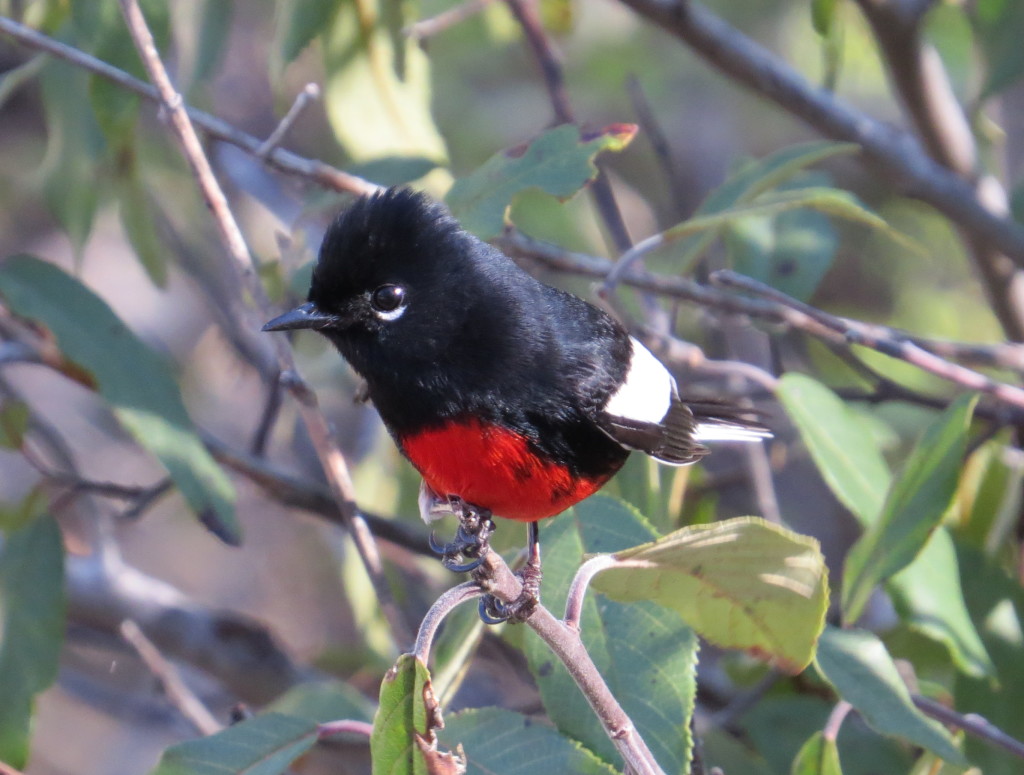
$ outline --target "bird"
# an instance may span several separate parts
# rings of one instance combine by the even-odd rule
[[[580,297],[540,282],[501,251],[465,230],[441,203],[407,187],[392,187],[358,198],[329,224],[321,244],[306,303],[265,323],[263,331],[314,330],[327,338],[363,380],[369,397],[396,445],[421,475],[420,512],[426,522],[453,511],[462,518],[455,542],[434,546],[452,570],[471,570],[479,563],[495,517],[528,523],[530,553],[520,606],[487,599],[480,611],[485,621],[523,620],[535,602],[540,576],[538,525],[598,491],[636,450],[672,467],[690,464],[707,455],[706,441],[757,442],[771,433],[745,409],[722,400],[686,400],[669,370],[614,317]]]

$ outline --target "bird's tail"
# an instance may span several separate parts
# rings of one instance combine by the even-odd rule
[[[753,442],[771,438],[773,432],[762,422],[764,414],[748,407],[743,407],[731,402],[705,398],[697,400],[683,399],[692,412],[697,422],[694,432],[694,440],[701,442]]]

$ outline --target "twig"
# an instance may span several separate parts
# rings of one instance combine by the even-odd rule
[[[835,743],[841,727],[848,714],[853,710],[853,706],[848,702],[844,700],[840,700],[833,709],[828,718],[822,734],[825,739]]]
[[[317,736],[320,741],[330,737],[341,734],[348,734],[357,735],[362,737],[369,738],[373,731],[373,725],[367,722],[355,720],[338,720],[334,721],[322,723],[317,726]]]
[[[161,104],[161,96],[157,89],[125,72],[73,47],[60,42],[6,17],[0,17],[0,30],[27,47],[50,54],[109,80],[150,101]],[[306,158],[277,147],[263,160],[270,166],[280,171],[307,179],[328,189],[362,195],[379,190],[379,186],[320,161]],[[200,127],[207,135],[228,143],[256,156],[263,143],[261,139],[246,133],[209,114],[194,108],[187,108],[188,114],[196,126]]]
[[[598,555],[584,562],[577,571],[571,583],[567,596],[563,624],[571,629],[578,631],[581,616],[586,593],[590,583],[595,575],[617,564],[617,560],[612,555]]]
[[[136,500],[117,517],[122,520],[134,520],[140,517],[161,498],[173,489],[173,481],[169,476],[146,489]]]
[[[452,7],[430,18],[419,20],[405,29],[403,33],[417,41],[423,41],[469,19],[483,11],[494,0],[468,0]]]
[[[283,140],[303,111],[310,103],[319,99],[321,95],[320,87],[313,82],[307,84],[299,93],[289,110],[272,133],[261,145],[256,152],[256,156],[264,161],[270,154]]]
[[[257,457],[263,457],[270,434],[278,418],[282,405],[283,391],[280,379],[276,378],[270,381],[264,407],[260,416],[260,420],[250,446],[250,452]]]
[[[796,311],[823,327],[840,335],[849,342],[872,348],[892,357],[906,361],[923,370],[966,388],[987,393],[1005,403],[1024,408],[1024,389],[996,381],[980,373],[942,359],[911,342],[880,335],[869,326],[833,316],[788,296],[763,283],[728,270],[719,270],[712,275],[713,282],[752,293]]]
[[[0,762],[0,775],[24,775],[23,771],[18,770],[11,766],[1,761]]]
[[[638,78],[631,74],[626,79],[626,89],[644,135],[649,143],[667,182],[675,216],[682,217],[687,207],[687,196],[673,156],[671,146],[665,133],[654,112]]]
[[[421,663],[427,664],[434,638],[438,628],[446,616],[459,605],[469,600],[482,595],[483,591],[475,581],[467,581],[448,590],[437,599],[428,611],[421,623],[414,647],[412,652]]]
[[[184,682],[175,668],[163,656],[158,649],[145,635],[135,622],[129,619],[121,622],[120,631],[123,638],[129,643],[160,683],[168,699],[193,725],[202,735],[212,735],[224,727],[217,721],[209,710]]]
[[[949,708],[933,699],[913,693],[912,698],[915,705],[925,714],[943,723],[959,728],[972,735],[998,746],[1019,758],[1024,759],[1024,742],[1012,737],[980,715],[971,713],[963,714]]]
[[[260,317],[265,320],[272,315],[271,306],[255,269],[243,236],[216,178],[185,108],[181,95],[176,92],[157,51],[154,40],[136,0],[119,0],[127,26],[149,76],[156,86],[174,133],[181,143],[183,152],[216,223],[221,239],[228,251],[238,281],[248,292],[260,311]],[[286,383],[297,397],[303,419],[358,552],[367,570],[394,638],[398,641],[407,641],[408,628],[390,592],[377,548],[371,534],[356,507],[353,487],[346,463],[331,435],[327,421],[316,405],[315,397],[297,375],[292,352],[285,337],[273,337],[281,375],[288,375]],[[259,324],[252,320],[253,328]]]
[[[619,0],[644,17],[680,39],[717,69],[833,139],[858,143],[880,173],[900,184],[909,195],[927,202],[978,237],[992,244],[1020,265],[1024,265],[1024,227],[988,206],[969,183],[932,160],[912,137],[848,106],[826,90],[814,87],[783,61],[701,6],[689,0]]]

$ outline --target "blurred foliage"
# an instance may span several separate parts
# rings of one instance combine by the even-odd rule
[[[280,490],[264,491],[206,447],[213,438],[317,489],[322,476],[289,400],[263,443],[257,430],[275,400],[266,342],[239,322],[242,299],[188,171],[152,104],[77,66],[41,56],[0,34],[0,696],[0,761],[34,775],[153,773],[369,771],[364,743],[317,743],[317,722],[374,719],[374,772],[423,771],[411,734],[427,732],[426,682],[431,680],[449,724],[439,732],[441,748],[464,747],[470,773],[614,772],[621,762],[587,703],[545,645],[524,628],[484,629],[468,605],[448,619],[433,652],[432,672],[404,657],[382,688],[383,672],[410,643],[395,643],[350,541],[334,528],[291,517]],[[777,435],[767,454],[783,522],[821,542],[742,516],[759,510],[745,453],[723,448],[694,469],[668,469],[636,455],[602,494],[544,526],[544,602],[557,613],[586,554],[616,552],[658,567],[600,575],[583,608],[582,633],[590,653],[667,773],[687,772],[695,741],[705,763],[731,775],[949,772],[1020,773],[1021,760],[976,738],[952,735],[913,707],[915,691],[1023,737],[1024,658],[1019,418],[881,352],[833,349],[790,333],[623,291],[624,309],[721,359],[750,359],[784,373],[771,401],[753,392]],[[539,18],[558,51],[579,127],[554,127],[546,87],[519,26],[503,2],[483,3],[460,22],[424,33],[423,23],[467,8],[450,0],[142,1],[145,17],[189,102],[258,137],[267,137],[307,82],[322,84],[323,99],[298,117],[283,145],[383,185],[410,183],[446,200],[468,227],[489,238],[510,223],[526,234],[593,256],[611,253],[599,210],[581,189],[603,168],[635,240],[661,234],[647,269],[704,280],[713,268],[730,267],[830,312],[935,337],[1001,345],[1001,329],[954,223],[860,170],[856,147],[815,139],[786,115],[700,66],[683,46],[618,4],[539,0]],[[258,653],[301,664],[281,680],[291,688],[253,717],[204,740],[194,736],[116,638],[117,587],[70,570],[89,557],[115,583],[150,578],[151,604],[244,613],[259,619]],[[1024,203],[1024,0],[932,4],[921,22],[975,131],[983,171],[1004,182],[1018,220]],[[880,52],[856,4],[839,0],[714,1],[707,5],[842,100],[889,121],[903,122]],[[259,159],[214,141],[207,145],[272,297],[283,306],[303,295],[323,227],[351,197],[269,169]],[[299,336],[296,350],[350,461],[361,506],[416,534],[417,475],[399,456],[369,408],[353,405],[356,382],[326,343]],[[0,13],[141,78],[145,75],[114,0],[0,0]],[[382,541],[388,579],[403,613],[414,623],[453,579],[407,548]],[[223,722],[239,698],[212,658],[186,648],[201,632],[181,632],[159,644]],[[828,617],[861,629],[826,628],[814,667],[793,678],[773,675],[762,662],[806,663],[828,605],[822,551],[837,594]],[[738,389],[691,363],[677,364],[681,383],[701,397]],[[530,264],[543,280],[588,296],[592,279]],[[502,525],[494,545],[511,558],[523,541],[516,526]],[[931,400],[893,400],[872,392],[885,379]],[[837,735],[823,732],[839,699],[856,708]],[[636,110],[623,83],[634,75],[657,125]],[[252,636],[233,624],[214,648]],[[737,652],[708,646],[698,660],[698,633]],[[1020,382],[1010,369],[988,369],[992,378]],[[766,592],[804,594],[799,607]]]

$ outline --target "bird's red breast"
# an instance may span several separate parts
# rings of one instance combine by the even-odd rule
[[[507,428],[473,419],[465,419],[400,437],[401,448],[433,491],[441,495],[457,495],[467,502],[490,510],[494,515],[519,521],[530,522],[556,515],[595,492],[615,473],[614,469],[597,478],[583,478],[573,475],[567,466],[538,456],[533,450],[527,438]]]

